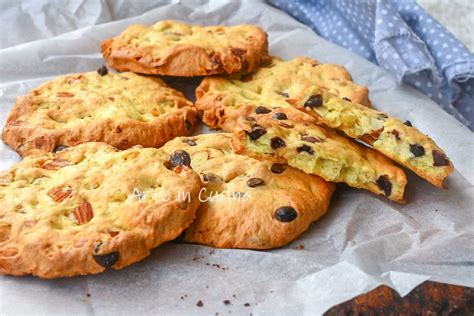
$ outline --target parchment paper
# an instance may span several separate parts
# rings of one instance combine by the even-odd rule
[[[46,281],[31,277],[0,277],[0,315],[24,314],[113,315],[158,314],[203,315],[218,314],[257,315],[320,314],[334,305],[386,283],[403,295],[427,279],[474,287],[473,211],[474,145],[472,134],[422,94],[406,86],[397,86],[395,79],[376,66],[353,54],[318,37],[309,29],[283,13],[259,1],[230,2],[212,1],[153,2],[79,1],[73,5],[47,4],[32,1],[24,3],[17,9],[1,12],[3,26],[8,28],[0,36],[2,47],[11,47],[0,50],[0,118],[2,126],[15,98],[48,79],[61,74],[94,70],[103,64],[98,47],[103,39],[114,36],[131,23],[151,24],[162,19],[175,19],[192,23],[232,25],[242,23],[258,24],[269,33],[271,53],[288,59],[304,54],[321,61],[342,64],[348,68],[357,82],[368,85],[374,107],[410,121],[422,131],[431,135],[452,159],[457,170],[447,181],[448,190],[439,190],[408,172],[407,205],[397,205],[363,191],[340,186],[332,201],[329,212],[299,239],[286,247],[270,251],[221,250],[195,245],[169,243],[158,248],[146,260],[120,271],[109,271],[100,275]],[[0,144],[0,168],[5,169],[20,159],[15,152]],[[192,91],[192,86],[174,79],[170,82]],[[195,305],[200,299],[203,303],[202,308]],[[231,305],[225,305],[222,300],[231,300]],[[84,28],[68,32],[77,27]]]

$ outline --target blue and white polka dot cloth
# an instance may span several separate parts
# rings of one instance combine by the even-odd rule
[[[413,0],[296,0],[292,1],[282,0],[267,0],[273,5],[287,12],[310,27],[321,36],[356,53],[377,64],[395,75],[398,79],[417,88],[434,100],[448,112],[472,130],[474,130],[474,55],[448,31],[428,14]]]

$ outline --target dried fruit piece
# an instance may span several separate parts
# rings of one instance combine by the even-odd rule
[[[244,55],[246,51],[244,49],[238,48],[231,48],[231,51],[233,55],[239,56],[239,57]]]
[[[273,120],[274,119],[279,120],[287,120],[287,115],[285,113],[281,112],[278,112],[272,115]]]
[[[51,189],[48,193],[49,196],[52,197],[55,202],[61,202],[72,195],[72,188],[69,186],[65,186],[63,187],[55,188]]]
[[[283,222],[290,222],[297,218],[297,213],[295,209],[293,207],[289,206],[285,206],[278,208],[275,212],[275,218],[280,221]]]
[[[77,221],[78,224],[81,225],[89,222],[93,217],[94,216],[92,207],[90,203],[86,201],[84,201],[81,205],[74,208],[72,212]]]
[[[191,163],[191,159],[189,155],[186,151],[182,150],[177,150],[171,154],[170,157],[170,162],[171,166],[175,167],[180,166],[187,166],[189,167]]]
[[[259,186],[264,184],[264,180],[260,178],[251,178],[247,181],[247,185],[252,188]]]
[[[286,166],[285,164],[273,163],[270,169],[273,173],[278,174],[279,174],[283,173],[286,168]]]
[[[407,120],[403,123],[406,125],[412,127],[412,123],[408,120]]]
[[[447,158],[445,154],[437,150],[433,150],[432,153],[434,161],[434,166],[448,166],[450,163],[449,159]]]
[[[273,137],[271,140],[271,147],[272,149],[276,149],[281,148],[286,146],[285,142],[279,137]]]
[[[58,97],[74,97],[74,94],[67,92],[59,92],[55,95]]]
[[[350,102],[352,102],[350,98],[346,97],[342,97],[343,100]]]
[[[97,69],[97,71],[100,76],[104,76],[108,74],[108,70],[106,66],[104,64],[103,66]]]
[[[386,175],[382,175],[384,176],[380,176],[376,181],[378,187],[384,192],[385,196],[389,197],[391,195],[392,189],[392,184],[390,181],[388,176]]]
[[[255,109],[255,113],[258,114],[265,114],[271,112],[271,110],[263,106],[259,106]]]
[[[419,157],[424,155],[425,154],[425,150],[423,146],[416,144],[410,144],[409,147],[410,147],[410,151],[415,157]]]
[[[316,94],[318,95],[314,95],[310,96],[308,100],[304,103],[304,107],[307,108],[307,107],[312,108],[321,106],[323,103],[323,99],[321,94]]]
[[[266,134],[266,129],[258,125],[255,125],[250,132],[247,132],[247,133],[251,140],[256,140],[262,136],[262,135]]]
[[[117,251],[106,254],[98,255],[93,255],[93,257],[96,263],[105,268],[108,268],[113,266],[118,261],[120,257],[120,253]]]
[[[391,134],[393,134],[397,140],[400,140],[400,136],[398,131],[394,129],[394,130],[391,131]]]
[[[62,159],[58,159],[56,158],[52,160],[47,162],[42,165],[42,168],[48,170],[56,170],[60,169],[64,167],[72,164],[70,161]]]
[[[313,153],[314,155],[314,151],[310,146],[306,145],[303,145],[299,147],[298,146],[297,151],[298,153],[305,152],[306,152],[312,155]]]

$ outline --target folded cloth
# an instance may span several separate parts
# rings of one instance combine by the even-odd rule
[[[426,94],[467,127],[474,131],[474,55],[458,40],[432,17],[428,14],[413,0],[398,1],[394,0],[365,1],[339,0],[330,1],[322,0],[266,0],[275,6],[287,12],[310,27],[321,36],[354,52],[379,65],[396,76],[398,80],[409,84]]]

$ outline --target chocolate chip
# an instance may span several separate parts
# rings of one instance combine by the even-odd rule
[[[285,164],[273,163],[270,169],[273,173],[278,174],[279,174],[283,173],[286,168],[286,166]]]
[[[64,145],[59,145],[55,147],[54,152],[59,152],[68,148],[68,146]]]
[[[284,123],[285,122],[279,122],[279,125],[282,127],[289,129],[294,127],[293,125]]]
[[[306,152],[312,155],[313,153],[314,155],[314,153],[313,149],[309,146],[308,145],[304,145],[299,147],[298,146],[297,151],[298,153],[305,152]]]
[[[391,134],[393,134],[397,140],[400,140],[399,132],[397,130],[393,130],[392,129]]]
[[[201,307],[204,305],[202,301],[203,300],[199,300],[196,304],[196,306]]]
[[[311,136],[302,136],[301,139],[303,141],[311,143],[318,143],[322,141],[321,139]]]
[[[106,66],[104,65],[98,69],[97,70],[97,71],[100,76],[104,76],[108,74],[108,70]]]
[[[93,257],[96,263],[103,267],[107,268],[113,266],[119,259],[120,255],[118,251],[117,251],[106,254],[100,255],[93,255]]]
[[[384,191],[385,196],[390,196],[392,191],[392,184],[390,181],[388,176],[386,175],[381,175],[376,181],[377,186],[383,191]]]
[[[281,148],[286,146],[285,142],[279,137],[273,137],[271,140],[271,147],[272,149],[276,149]]]
[[[197,145],[196,142],[193,141],[193,140],[186,138],[187,139],[183,139],[182,142],[185,143],[190,146],[195,146]]]
[[[408,120],[407,120],[403,123],[406,125],[412,127],[412,123]]]
[[[280,95],[286,98],[289,98],[289,94],[285,92],[282,92],[278,94],[280,94]]]
[[[203,180],[209,182],[218,182],[222,181],[222,178],[219,176],[213,173],[206,173],[208,174],[203,174]]]
[[[450,164],[450,162],[448,158],[447,158],[445,154],[437,150],[433,150],[432,153],[434,161],[434,166],[446,166]]]
[[[170,162],[172,167],[181,166],[190,166],[191,162],[191,159],[189,155],[186,151],[182,150],[177,150],[171,154],[170,157]]]
[[[342,97],[342,99],[346,101],[351,102],[351,99],[347,97]]]
[[[192,128],[192,124],[189,120],[185,120],[185,126],[187,130],[190,130]]]
[[[264,184],[264,180],[260,178],[250,178],[247,182],[247,186],[248,186],[252,188],[259,186]]]
[[[287,120],[287,116],[286,114],[281,112],[277,112],[272,115],[272,118],[278,120]]]
[[[261,126],[257,125],[255,125],[252,129],[252,131],[247,133],[251,140],[255,140],[254,141],[261,137],[262,135],[266,134],[266,129]]]
[[[293,207],[289,206],[285,206],[278,208],[275,212],[275,218],[280,221],[283,222],[290,222],[297,218],[297,213],[295,209]]]
[[[304,103],[304,107],[306,108],[307,107],[312,108],[321,106],[323,103],[323,99],[321,95],[319,94],[315,95],[310,96],[308,100]]]
[[[425,150],[423,146],[415,144],[409,144],[411,153],[413,153],[414,156],[417,157],[423,156],[425,154]]]
[[[255,109],[255,113],[258,114],[265,114],[271,112],[271,110],[263,106],[259,106]]]

